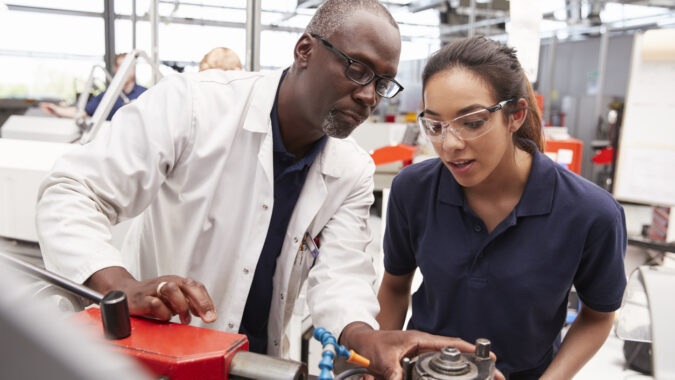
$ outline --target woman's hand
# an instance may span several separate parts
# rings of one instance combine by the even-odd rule
[[[461,339],[435,335],[413,330],[408,331],[388,330],[379,331],[362,322],[354,322],[347,326],[341,334],[340,343],[356,351],[372,361],[368,369],[378,377],[388,380],[402,380],[404,374],[400,362],[405,357],[414,357],[426,352],[439,351],[444,347],[451,346],[456,348],[463,352],[473,353],[476,349],[474,345]],[[497,370],[495,374],[495,380],[504,380],[503,376]],[[496,360],[495,355],[491,353],[492,360]]]

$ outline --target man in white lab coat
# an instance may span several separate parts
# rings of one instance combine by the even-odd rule
[[[98,137],[59,160],[41,187],[37,215],[38,231],[46,267],[104,293],[115,288],[126,292],[131,313],[167,320],[177,313],[183,323],[191,323],[191,314],[200,317],[193,324],[225,331],[246,333],[254,350],[284,357],[290,345],[285,333],[302,283],[307,279],[309,305],[314,324],[328,328],[346,344],[373,357],[372,369],[394,379],[401,374],[397,359],[420,348],[422,333],[396,334],[388,341],[386,332],[375,331],[378,305],[373,286],[376,279],[372,264],[364,252],[370,238],[367,221],[372,200],[374,166],[368,155],[346,136],[367,118],[383,97],[395,96],[402,88],[395,80],[401,45],[399,30],[389,12],[376,1],[328,1],[320,8],[294,47],[294,62],[290,70],[262,73],[215,70],[166,78],[133,103],[122,108]],[[136,216],[121,252],[112,247],[110,226]],[[401,346],[399,358],[380,358],[378,346],[393,343]],[[451,338],[433,338],[424,343],[430,348],[445,346]]]

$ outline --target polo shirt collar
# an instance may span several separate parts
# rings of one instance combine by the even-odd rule
[[[458,184],[448,168],[447,168],[439,158],[438,163],[441,171],[438,197],[440,202],[459,207],[463,206],[465,202],[464,194],[461,186]]]
[[[526,186],[520,201],[516,207],[516,216],[530,216],[548,214],[552,210],[557,178],[555,165],[557,165],[542,153],[537,150],[533,156],[532,165]]]
[[[556,184],[556,171],[555,164],[543,154],[536,151],[533,157],[531,170],[522,196],[515,209],[516,216],[530,216],[547,214],[552,210],[555,186]],[[438,200],[442,203],[460,207],[465,206],[465,197],[462,188],[456,181],[448,169],[447,169],[440,159],[438,162],[441,171],[439,187]]]

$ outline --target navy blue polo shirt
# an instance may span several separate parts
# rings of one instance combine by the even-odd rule
[[[295,155],[288,153],[284,145],[280,131],[277,111],[278,89],[270,116],[271,118],[273,141],[274,202],[270,224],[262,251],[258,261],[244,311],[239,332],[246,335],[249,341],[249,351],[266,354],[267,344],[267,329],[273,289],[273,277],[275,272],[277,258],[280,253],[289,221],[311,165],[323,148],[327,140],[326,135],[315,142],[305,156],[296,161]],[[280,84],[286,74],[285,70],[280,80]]]
[[[480,337],[489,338],[498,358],[497,367],[515,379],[537,379],[550,363],[566,314],[568,292],[573,284],[582,302],[594,310],[604,312],[615,311],[620,305],[626,281],[623,262],[626,246],[625,218],[622,207],[606,191],[555,163],[537,151],[522,197],[512,212],[489,235],[484,223],[469,207],[461,187],[439,159],[428,160],[405,168],[393,181],[389,202],[384,247],[386,272],[395,275],[409,274],[419,267],[424,280],[412,299],[412,316],[407,328],[446,336],[459,337],[470,342]]]
[[[106,91],[104,91],[99,94],[88,101],[85,107],[85,111],[89,116],[93,116],[96,109],[100,103]],[[137,84],[134,84],[133,90],[129,93],[125,93],[125,95],[130,101],[135,99],[139,97],[143,92],[148,89]],[[122,98],[118,97],[113,106],[106,120],[110,121],[119,108],[121,108],[124,104]]]

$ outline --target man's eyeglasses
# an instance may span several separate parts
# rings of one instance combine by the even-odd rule
[[[484,135],[489,132],[494,123],[490,123],[491,118],[493,113],[497,111],[502,110],[507,103],[516,99],[509,99],[500,102],[494,106],[474,111],[458,117],[446,122],[425,117],[422,111],[418,116],[418,123],[425,134],[432,142],[436,142],[443,141],[446,135],[446,130],[449,129],[455,136],[463,141],[475,139]]]
[[[404,89],[396,80],[378,75],[366,64],[357,60],[351,58],[323,38],[316,34],[309,34],[313,37],[319,40],[325,47],[343,58],[347,61],[347,65],[345,69],[345,74],[347,78],[360,85],[365,86],[375,80],[375,91],[381,96],[387,98],[393,98]]]

